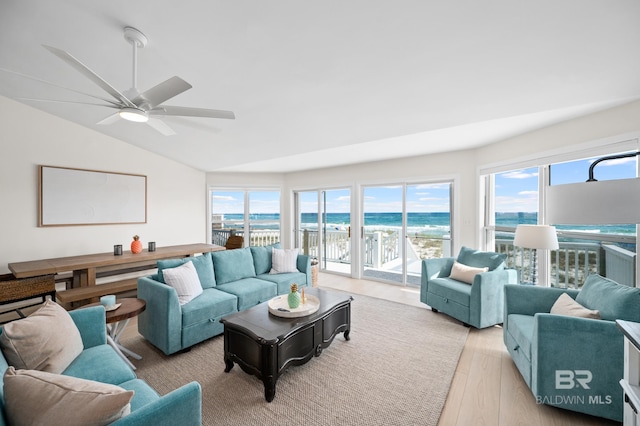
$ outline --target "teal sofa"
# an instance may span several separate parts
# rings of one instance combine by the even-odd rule
[[[274,274],[269,273],[272,267],[272,248],[280,248],[279,244],[270,246],[252,247],[214,252],[191,258],[158,261],[158,273],[150,276],[138,278],[138,297],[146,301],[146,308],[138,318],[138,331],[147,340],[167,355],[175,353],[222,333],[224,329],[220,321],[223,316],[243,310],[269,300],[277,295],[289,293],[291,283],[296,283],[300,286],[308,286],[311,282],[311,270],[310,257],[305,255],[297,255],[297,272]],[[181,306],[175,289],[164,283],[162,271],[189,261],[193,262],[203,288],[203,293],[187,303]]]
[[[623,393],[619,383],[623,376],[624,354],[623,335],[616,327],[615,320],[619,319],[640,322],[640,289],[625,286],[595,274],[588,276],[581,290],[563,289],[546,287],[507,285],[505,289],[505,313],[503,329],[503,336],[506,347],[520,373],[538,402],[621,422],[623,414]],[[551,314],[551,308],[562,293],[566,293],[582,306],[592,310],[598,310],[602,319],[593,319]]]
[[[420,298],[421,302],[430,306],[434,312],[442,312],[460,321],[465,325],[470,325],[477,328],[484,328],[502,323],[504,302],[503,289],[506,284],[514,284],[518,282],[517,271],[505,268],[505,261],[506,255],[493,252],[485,252],[462,247],[457,258],[449,257],[445,258],[423,259],[422,264]],[[472,284],[461,282],[450,277],[454,261],[472,267],[487,267],[489,271],[476,274]]]
[[[161,396],[144,381],[137,378],[134,372],[107,343],[104,308],[100,306],[70,311],[69,313],[80,332],[84,348],[83,352],[62,372],[63,375],[86,379],[119,386],[127,390],[135,391],[131,404],[131,413],[111,424],[114,425],[201,425],[202,410],[201,387],[198,382],[191,382],[165,395]],[[0,398],[2,402],[0,412],[0,425],[9,424],[4,407],[4,384],[0,388]],[[4,356],[0,354],[0,370],[3,375],[10,366]],[[55,419],[51,419],[51,424],[55,424]]]

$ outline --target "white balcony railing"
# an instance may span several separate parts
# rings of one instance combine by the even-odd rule
[[[553,250],[550,255],[551,265],[551,286],[562,288],[581,288],[588,274],[595,273],[608,277],[615,281],[625,285],[635,286],[635,253],[616,246],[604,244],[597,242],[564,242],[560,241],[558,250]],[[513,247],[513,240],[503,239],[496,239],[496,252],[507,253],[507,267],[519,270],[521,282],[531,281],[532,273],[532,250]]]
[[[596,242],[560,242],[558,250],[551,251],[551,286],[562,288],[580,288],[589,273],[598,273],[624,285],[635,286],[636,278],[636,253],[613,245]],[[322,250],[322,256],[326,261],[349,264],[352,260],[350,248],[350,237],[347,231],[337,230],[327,231],[324,235],[325,241],[321,246],[318,242],[318,232],[314,230],[301,230],[301,252],[315,258],[319,258],[318,248]],[[364,239],[363,262],[365,267],[385,269],[385,265],[390,264],[401,257],[401,241],[398,232],[375,232],[365,232]],[[496,239],[496,252],[507,253],[507,267],[519,270],[521,282],[532,281],[532,250],[513,247],[513,239]],[[449,239],[416,236],[410,239],[414,254],[420,259],[451,256]],[[277,243],[280,239],[280,230],[251,230],[249,246],[262,246]],[[242,230],[229,230],[213,229],[212,240],[214,244],[224,245],[230,234],[244,235]]]
[[[280,230],[252,230],[250,233],[250,240],[248,245],[245,241],[245,246],[262,246],[274,244],[280,241]],[[244,236],[244,230],[219,229],[212,229],[212,244],[224,246],[230,235]]]

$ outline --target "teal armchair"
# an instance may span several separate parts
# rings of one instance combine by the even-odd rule
[[[136,377],[135,373],[116,353],[107,343],[105,320],[105,309],[101,306],[73,310],[69,312],[80,333],[83,343],[84,351],[61,373],[64,375],[116,385],[126,390],[132,390],[136,392],[131,402],[131,413],[112,423],[114,425],[193,425],[202,425],[202,389],[198,382],[190,382],[162,396],[143,380]],[[0,426],[9,424],[4,407],[4,388],[0,383]],[[4,374],[10,365],[0,352],[0,373]]]
[[[506,284],[516,284],[518,280],[516,270],[505,269],[504,259],[507,255],[491,252],[484,252],[462,247],[458,257],[427,259],[423,260],[422,265],[420,300],[431,307],[434,312],[442,312],[460,321],[465,325],[470,325],[480,329],[502,323],[504,302],[503,289]],[[476,274],[472,284],[459,281],[450,277],[454,261],[473,267],[487,267],[489,271]]]
[[[503,330],[504,343],[517,368],[536,399],[536,402],[584,413],[621,422],[623,411],[623,393],[618,381],[623,378],[623,336],[615,324],[615,319],[626,319],[632,321],[640,321],[640,289],[624,286],[595,274],[588,277],[581,291],[577,290],[532,286],[506,285],[505,290],[505,306]],[[570,316],[551,314],[551,308],[562,293],[566,293],[586,308],[599,311],[603,319],[590,319]]]

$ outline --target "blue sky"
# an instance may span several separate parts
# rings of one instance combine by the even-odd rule
[[[421,184],[407,185],[406,199],[407,205],[407,212],[448,212],[450,208],[450,183],[439,183],[437,184]],[[364,187],[364,212],[402,212],[402,186],[390,186]]]
[[[496,174],[496,212],[537,212],[538,176],[538,168],[529,168]],[[423,184],[407,185],[407,212],[449,212],[449,183]],[[387,186],[364,187],[364,212],[402,212],[402,188],[399,184]],[[551,184],[561,184],[583,182],[587,179],[589,166],[596,159],[587,159],[571,162],[551,165]],[[631,178],[636,176],[636,157],[617,160],[611,160],[600,163],[595,169],[595,179],[602,180]],[[211,201],[213,213],[242,213],[244,209],[244,193],[240,191],[215,191]],[[249,196],[251,213],[277,213],[279,209],[279,194],[275,191],[252,191]],[[348,189],[327,190],[327,211],[333,213],[348,213],[350,209],[350,194]],[[317,212],[317,191],[301,193],[301,212]]]
[[[444,184],[420,184],[407,186],[407,212],[438,212],[449,211],[449,183]],[[402,212],[402,185],[389,185],[387,186],[364,187],[364,212]],[[350,213],[350,195],[348,189],[326,190],[327,204],[327,211],[331,213]],[[317,212],[317,192],[301,193],[301,212]]]
[[[212,204],[212,213],[235,214],[240,214],[244,212],[244,191],[214,191],[211,202]],[[280,196],[278,191],[253,191],[249,193],[250,212],[255,213],[275,213],[279,212],[280,206]]]

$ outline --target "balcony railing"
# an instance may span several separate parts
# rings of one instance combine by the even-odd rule
[[[363,258],[364,266],[384,269],[386,265],[402,257],[402,239],[397,231],[372,231],[364,233],[364,245]],[[352,259],[350,253],[350,238],[347,231],[335,230],[325,231],[325,245],[322,244],[323,256],[327,262],[350,263]],[[410,238],[415,258],[430,258],[446,256],[450,256],[450,238],[434,238],[417,235]],[[313,257],[318,257],[318,232],[314,230],[302,230],[301,235],[301,244],[302,252]]]
[[[564,242],[560,241],[558,250],[552,250],[550,254],[551,266],[551,286],[562,288],[581,288],[587,276],[591,273],[596,273],[610,278],[615,281],[625,285],[635,286],[635,263],[636,253],[616,246],[594,242]],[[521,281],[526,282],[532,281],[533,252],[531,249],[517,248],[513,246],[513,240],[505,239],[496,239],[496,252],[507,254],[507,267],[515,269],[519,271]]]
[[[249,246],[262,246],[274,244],[280,241],[280,230],[252,230],[250,233],[250,237]],[[212,243],[218,245],[224,246],[229,236],[233,235],[244,236],[244,230],[222,229],[212,229]]]
[[[598,273],[624,285],[635,286],[636,278],[636,253],[614,245],[600,242],[561,242],[558,250],[551,251],[551,286],[562,288],[580,288],[589,273]],[[319,244],[317,230],[301,230],[301,252],[312,257],[319,258],[318,248],[321,247],[323,258],[329,262],[350,264],[352,260],[349,235],[347,231],[337,230],[326,231],[324,244]],[[385,269],[385,265],[391,264],[402,256],[401,240],[397,232],[386,232],[374,231],[365,233],[364,240],[363,262],[365,267]],[[533,250],[513,247],[513,239],[501,238],[496,240],[496,251],[507,254],[507,267],[518,270],[522,282],[532,281],[533,267]],[[413,257],[419,259],[445,257],[451,256],[451,247],[449,238],[433,238],[416,235],[410,239]],[[249,246],[262,246],[277,243],[280,239],[280,230],[251,230]],[[223,245],[231,234],[244,235],[243,230],[227,230],[213,229],[212,240],[214,244]]]

